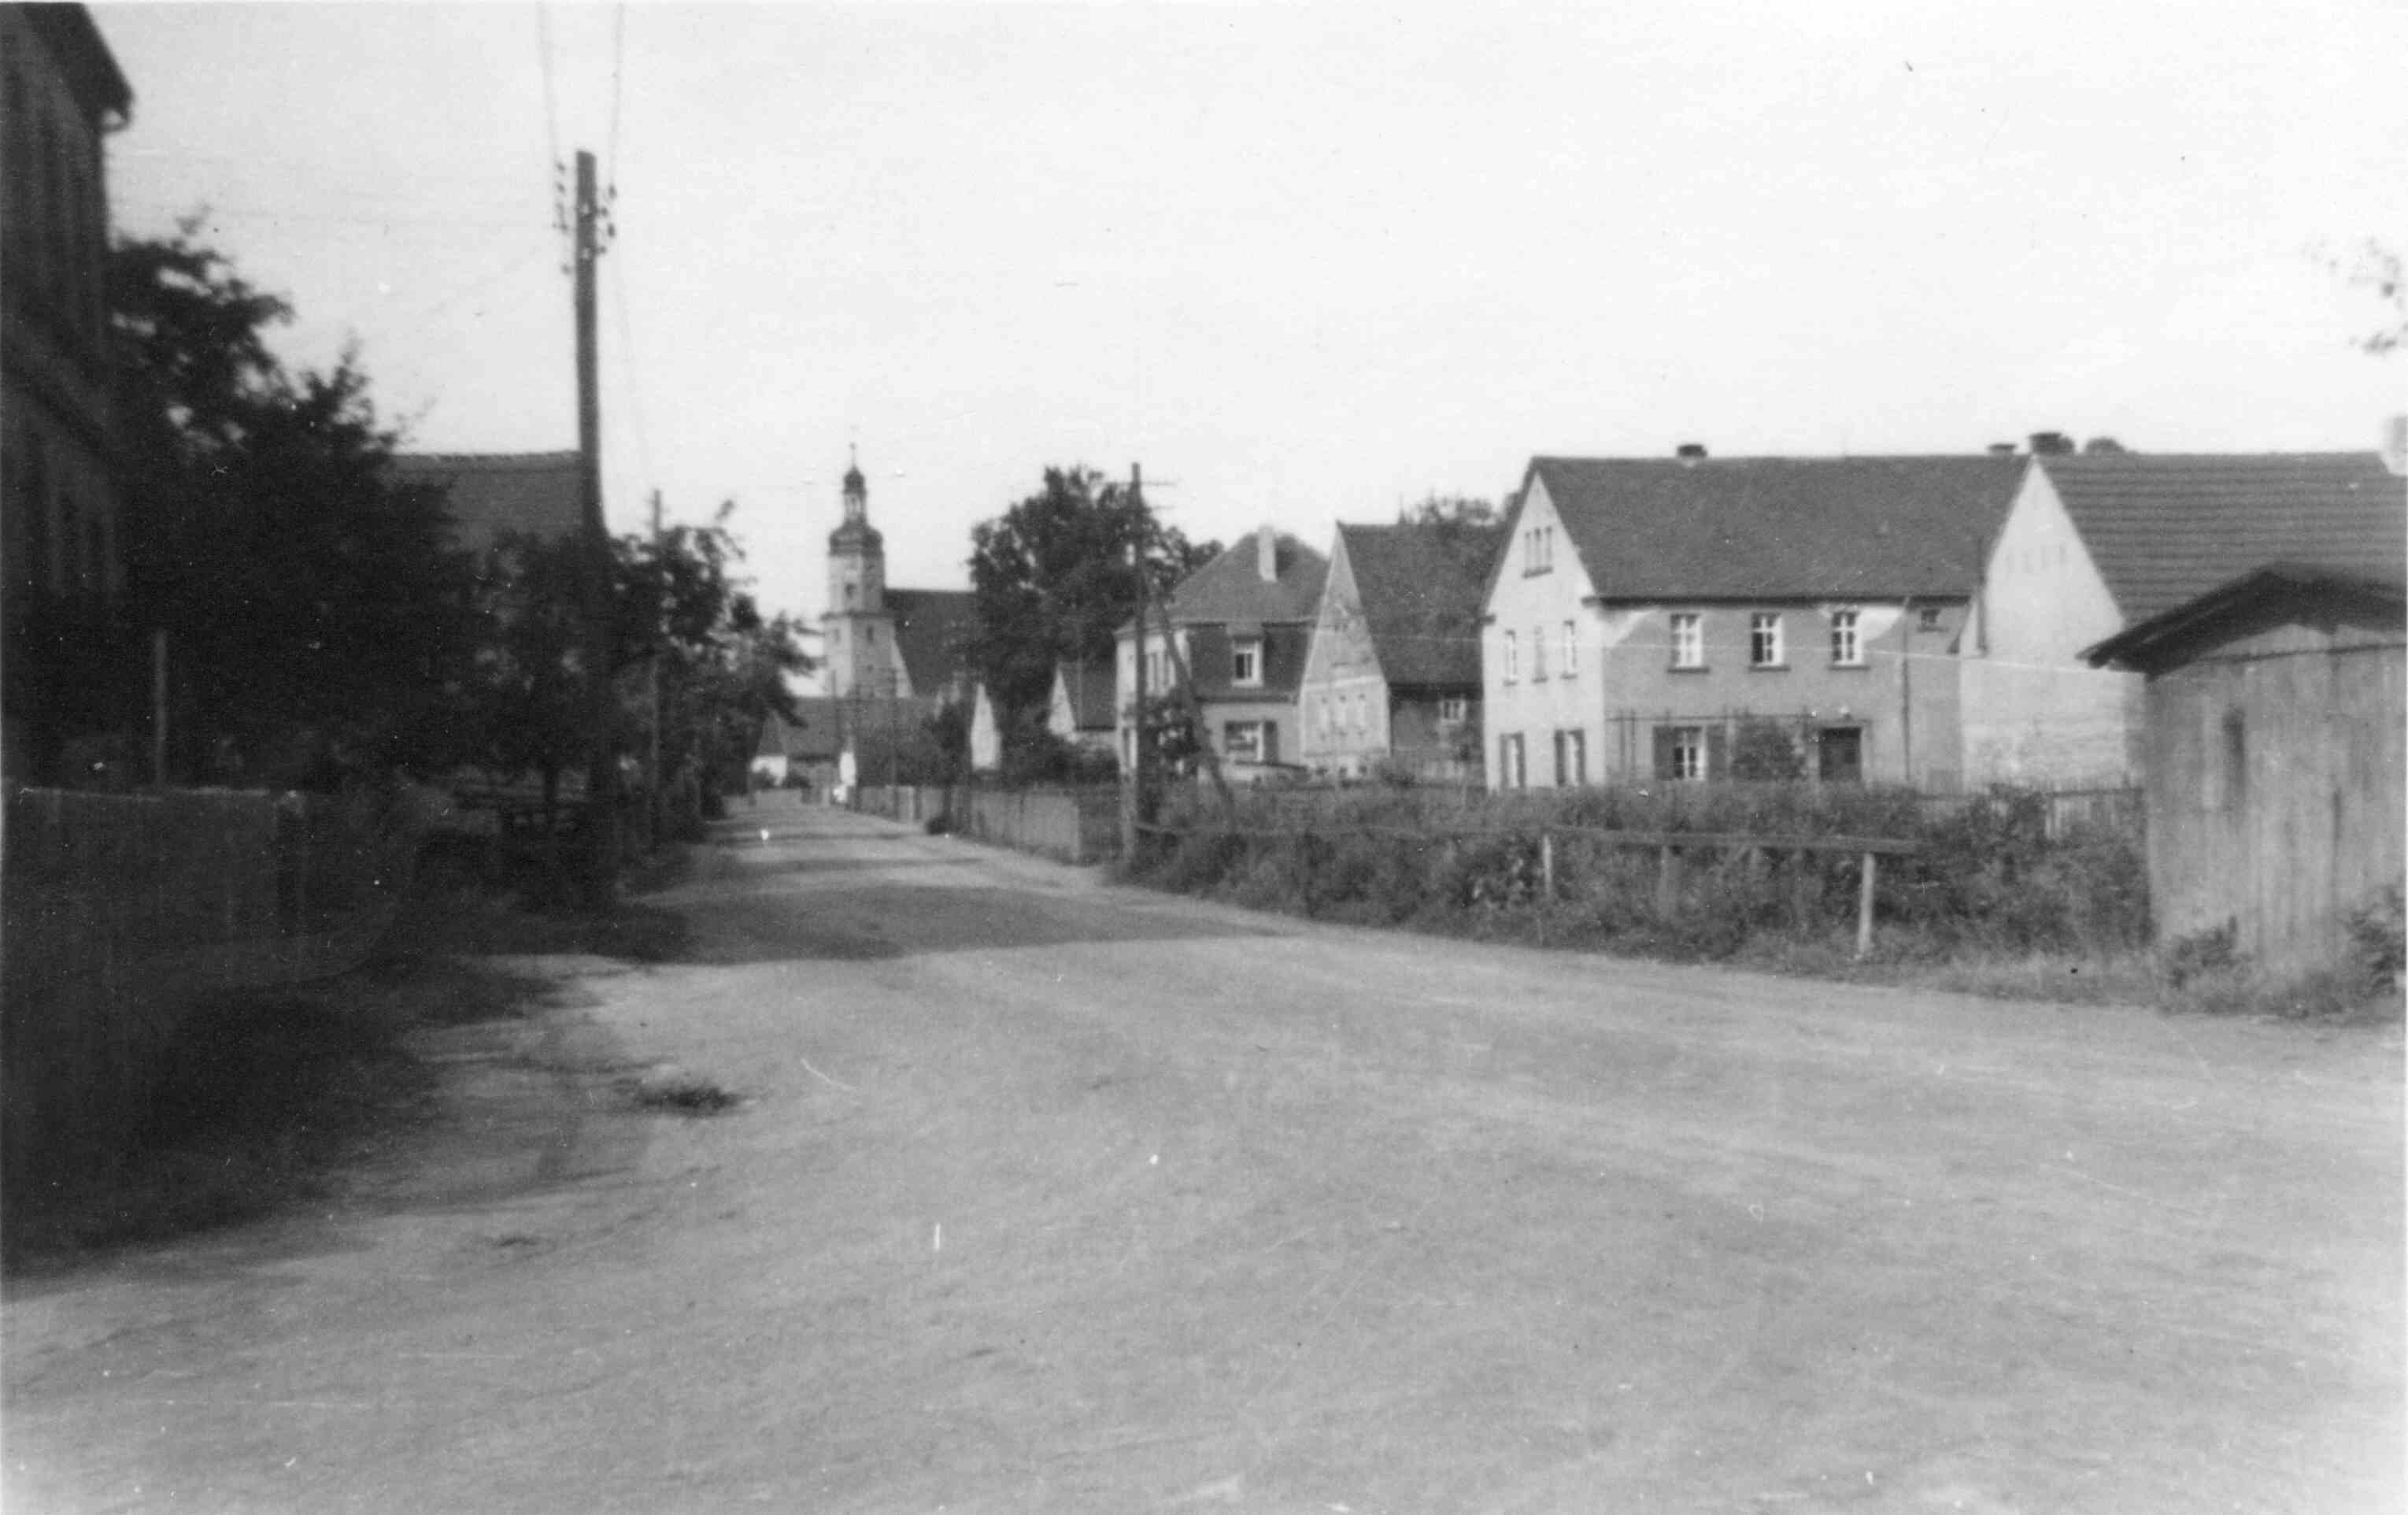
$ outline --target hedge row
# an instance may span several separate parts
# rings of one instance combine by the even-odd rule
[[[1683,959],[1727,960],[1770,939],[1840,937],[1853,931],[1863,862],[1855,853],[1706,846],[1681,848],[1669,884],[1657,851],[1610,844],[1592,830],[1736,833],[1791,838],[1875,837],[1915,844],[1913,855],[1884,857],[1876,872],[1876,938],[1885,956],[1944,956],[1970,951],[2045,951],[2104,955],[2142,947],[2148,940],[2145,867],[2136,809],[2125,805],[2105,820],[2051,820],[2062,801],[2042,792],[2005,789],[1941,801],[1902,790],[1809,786],[1688,786],[1469,797],[1415,791],[1295,792],[1241,796],[1234,818],[1191,801],[1164,817],[1182,834],[1151,841],[1130,869],[1142,882],[1256,907],[1360,923],[1587,945]],[[1546,893],[1543,839],[1552,840],[1554,892]]]

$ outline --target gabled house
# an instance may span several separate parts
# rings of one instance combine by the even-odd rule
[[[1074,748],[1112,756],[1115,752],[1115,683],[1112,666],[1066,662],[1058,665],[1049,701],[1046,728],[1054,736]]]
[[[2090,667],[2084,649],[2274,560],[2352,570],[2401,562],[2408,550],[2408,486],[2376,451],[2358,453],[2266,454],[2091,454],[2033,456],[1986,556],[1977,611],[1963,662],[1964,741],[1968,781],[2128,782],[2138,773],[2143,725],[2142,679],[2136,672]]]
[[[842,745],[841,707],[838,701],[821,697],[796,700],[796,718],[789,722],[774,712],[767,716],[749,769],[755,784],[776,786],[792,783],[809,792],[825,796],[836,783],[838,759]]]
[[[1360,777],[1384,762],[1428,779],[1462,780],[1481,772],[1481,601],[1489,563],[1505,538],[1501,527],[1400,524],[1337,527],[1303,681],[1300,758],[1310,769],[1344,777]]]
[[[1963,763],[1955,656],[1980,579],[1983,544],[1997,538],[2025,464],[2001,455],[1710,459],[1699,447],[1665,459],[1533,458],[1484,594],[1483,696],[1491,788],[1793,775],[1952,785]]]
[[[2272,562],[2149,617],[2088,649],[2087,657],[2145,677],[2143,769],[2152,917],[2167,944],[2214,932],[2258,965],[2285,975],[2337,965],[2348,946],[2348,917],[2402,887],[2408,786],[2408,614],[2400,555],[2356,570]]]
[[[1170,692],[1172,670],[1183,662],[1204,717],[1204,737],[1234,777],[1252,779],[1296,766],[1298,748],[1298,694],[1328,564],[1319,552],[1265,525],[1188,576],[1153,616],[1148,635],[1148,695]],[[1115,676],[1118,698],[1117,743],[1125,767],[1133,760],[1136,675],[1136,622],[1119,631]],[[1165,638],[1176,638],[1181,656],[1171,657]]]

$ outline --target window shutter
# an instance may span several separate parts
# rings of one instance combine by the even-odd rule
[[[1704,777],[1710,781],[1726,779],[1728,775],[1728,727],[1725,724],[1718,723],[1708,725],[1705,731],[1706,744]]]
[[[1659,781],[1670,781],[1675,778],[1674,729],[1668,726],[1658,726],[1653,729],[1653,753],[1655,776]]]

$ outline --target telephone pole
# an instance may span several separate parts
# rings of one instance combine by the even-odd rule
[[[600,415],[595,270],[602,252],[594,155],[581,150],[576,153],[573,260],[580,498],[584,542],[582,589],[589,698],[586,856],[583,882],[587,904],[599,909],[613,904],[620,847],[617,757],[612,737],[616,701],[611,671],[611,551],[603,512],[600,475]]]

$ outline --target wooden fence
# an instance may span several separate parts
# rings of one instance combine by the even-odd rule
[[[1647,830],[1556,825],[1535,827],[1470,826],[1406,828],[1343,824],[1328,828],[1329,834],[1384,836],[1423,841],[1456,841],[1498,836],[1535,837],[1540,850],[1539,899],[1543,904],[1556,899],[1556,838],[1574,839],[1607,849],[1650,851],[1656,856],[1656,903],[1668,914],[1679,896],[1684,853],[1698,850],[1759,858],[1783,852],[1851,855],[1860,858],[1856,915],[1856,954],[1859,959],[1870,953],[1880,857],[1916,854],[1921,845],[1910,840],[1825,835],[1805,836],[1767,833]],[[1141,823],[1139,833],[1183,840],[1200,835],[1291,841],[1313,835],[1312,828],[1180,827]]]
[[[363,960],[382,936],[412,875],[415,837],[389,813],[360,801],[219,790],[120,795],[19,789],[6,799],[7,863],[0,903],[0,1181],[18,1182],[109,1159],[140,1131],[165,1052],[190,1009],[210,994],[293,984],[340,974]]]

